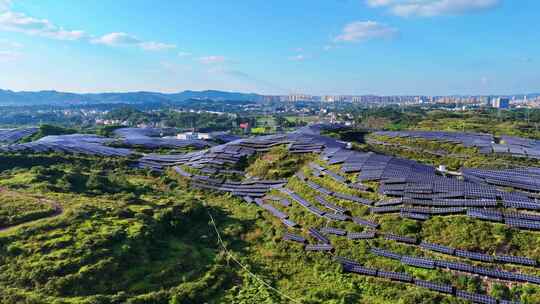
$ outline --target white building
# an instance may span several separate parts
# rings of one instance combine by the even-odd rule
[[[177,134],[176,138],[178,139],[185,140],[208,140],[213,138],[210,133],[189,132],[184,132],[184,133]]]

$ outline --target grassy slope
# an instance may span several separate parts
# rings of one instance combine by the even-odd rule
[[[286,230],[281,223],[264,210],[229,196],[186,190],[184,181],[172,175],[160,177],[105,162],[94,171],[108,178],[103,189],[113,186],[114,191],[97,193],[90,182],[80,183],[81,176],[73,177],[76,172],[88,172],[92,162],[70,160],[68,166],[62,161],[52,167],[62,173],[11,169],[3,173],[1,183],[6,187],[25,193],[39,193],[60,203],[67,210],[62,216],[49,220],[39,221],[22,228],[0,234],[0,303],[201,303],[203,298],[207,303],[292,303],[253,278],[225,253],[218,243],[207,212],[213,215],[220,233],[232,255],[253,273],[283,293],[304,303],[465,303],[460,300],[407,285],[344,273],[325,253],[306,254],[300,246],[280,240]],[[506,229],[501,225],[482,222],[460,216],[431,219],[422,225],[410,220],[401,220],[394,215],[368,216],[366,207],[344,201],[329,199],[334,203],[351,208],[353,215],[380,221],[383,231],[414,236],[459,248],[519,254],[540,259],[540,239],[537,233]],[[443,282],[450,282],[463,289],[520,296],[525,303],[539,303],[540,288],[518,284],[509,288],[439,270],[433,271],[415,269],[368,253],[369,246],[378,246],[404,253],[437,256],[412,247],[385,240],[353,241],[331,236],[338,254],[354,258],[369,265],[396,271],[408,271],[417,277]],[[307,227],[327,224],[294,203],[288,210],[276,204],[277,208],[289,213],[292,219]],[[257,162],[247,171],[261,176],[273,176],[275,168],[282,168],[289,158],[274,157],[267,167]],[[330,189],[376,199],[377,195],[348,189],[327,177],[312,179]],[[287,185],[312,202],[316,193],[292,177]],[[354,231],[364,231],[363,227],[349,223],[331,225]],[[540,273],[528,267],[505,267],[529,273]],[[294,159],[294,165],[301,167],[305,160]],[[65,185],[65,179],[76,184]],[[276,148],[273,154],[281,154]],[[305,232],[295,231],[306,236]]]

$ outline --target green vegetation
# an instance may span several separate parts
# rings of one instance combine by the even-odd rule
[[[56,211],[54,203],[52,202],[30,196],[20,194],[20,193],[0,188],[0,229],[5,228],[53,215]]]
[[[42,138],[47,136],[72,134],[77,133],[77,130],[54,125],[44,124],[39,127],[39,131],[32,135],[22,139],[21,142],[28,142],[35,141]]]
[[[279,221],[262,209],[227,195],[188,190],[183,179],[171,172],[161,175],[130,169],[128,160],[56,155],[31,158],[14,166],[13,157],[1,171],[0,186],[20,200],[27,197],[46,198],[59,204],[64,211],[59,216],[26,221],[24,225],[0,232],[0,303],[257,303],[292,303],[288,299],[260,283],[261,279],[284,294],[302,303],[369,303],[394,304],[438,303],[457,304],[464,301],[407,285],[345,273],[327,255],[320,253],[305,253],[301,246],[281,241],[285,229]],[[459,216],[432,219],[421,225],[411,220],[402,220],[393,215],[369,215],[365,206],[327,197],[330,202],[349,208],[353,215],[380,222],[382,231],[417,237],[465,249],[522,255],[540,259],[540,245],[537,233],[520,231]],[[340,237],[331,237],[339,255],[351,257],[370,266],[397,271],[407,271],[419,278],[451,283],[469,291],[486,291],[494,295],[519,298],[525,303],[537,303],[540,298],[540,287],[529,285],[504,285],[439,270],[431,271],[417,269],[369,254],[369,246],[376,246],[406,253],[436,257],[438,255],[382,239],[352,242]],[[247,161],[249,175],[267,178],[289,177],[299,169],[309,176],[308,161],[317,161],[315,156],[287,156],[284,147],[275,147],[269,152]],[[286,212],[305,227],[319,227],[327,223],[294,203]],[[320,178],[310,177],[314,182],[333,190],[373,199],[381,198],[374,192],[363,192],[350,189],[325,176]],[[293,177],[287,186],[310,201],[319,194]],[[330,226],[361,232],[367,228],[349,222],[336,223]],[[505,266],[505,268],[538,275],[538,271],[529,267]],[[227,252],[219,242],[209,216],[213,217]],[[339,172],[339,166],[328,166],[329,171]],[[34,206],[28,199],[28,211]]]
[[[114,109],[105,115],[105,119],[114,121],[132,126],[136,126],[141,124],[150,125],[160,125],[182,129],[196,129],[203,132],[227,130],[238,128],[239,123],[247,119],[241,118],[234,114],[218,114],[206,112],[197,113],[195,112],[186,112],[169,109],[165,109],[157,111],[143,111],[127,106]]]
[[[480,154],[476,148],[468,148],[458,144],[435,141],[414,138],[394,138],[383,136],[370,135],[368,141],[369,150],[404,158],[416,160],[423,163],[435,166],[444,165],[450,170],[457,170],[463,167],[472,168],[486,168],[499,169],[519,167],[523,165],[540,167],[540,161],[534,159],[518,158],[504,155],[488,154]]]
[[[298,171],[301,166],[307,162],[314,159],[314,155],[307,155],[299,154],[291,156],[285,146],[278,146],[273,148],[268,152],[255,159],[252,163],[246,170],[246,171],[249,176],[253,176],[265,179],[273,179],[288,178]]]
[[[300,245],[280,240],[288,228],[265,210],[228,195],[189,189],[185,180],[171,170],[160,174],[131,168],[133,159],[111,158],[58,154],[13,154],[0,154],[0,303],[110,304],[273,303],[293,303],[292,299],[305,304],[330,303],[411,304],[424,303],[465,304],[462,300],[404,284],[346,273],[325,253],[305,253]],[[356,122],[364,129],[327,132],[332,136],[363,144],[358,147],[414,159],[433,165],[445,164],[450,170],[462,167],[503,167],[519,165],[540,165],[539,163],[515,158],[481,155],[474,149],[452,144],[365,136],[365,129],[382,127],[386,129],[431,129],[485,131],[535,137],[536,114],[531,116],[526,128],[516,127],[520,112],[500,113],[486,111],[462,113],[389,108],[382,110],[365,109],[356,113]],[[463,216],[434,217],[423,223],[402,219],[393,214],[379,215],[369,214],[367,206],[322,195],[329,201],[352,210],[350,215],[381,223],[380,230],[463,249],[490,253],[525,256],[540,260],[540,238],[538,232],[528,232]],[[406,254],[458,261],[458,259],[383,239],[350,241],[342,237],[330,236],[336,254],[354,259],[366,265],[392,271],[405,271],[421,279],[452,284],[460,289],[519,300],[526,304],[540,303],[540,287],[536,285],[503,282],[446,271],[417,269],[370,253],[370,247],[378,247]],[[292,175],[299,170],[316,183],[329,189],[374,200],[384,199],[377,192],[377,183],[365,183],[371,190],[361,191],[349,188],[327,176],[313,177],[307,164],[313,161],[340,175],[339,165],[328,166],[315,155],[290,155],[285,146],[276,146],[269,151],[245,160],[236,169],[246,169],[246,176],[268,179],[288,178],[287,187],[316,205],[315,197],[321,195]],[[243,122],[262,127],[286,127],[290,124],[304,124],[295,117],[275,116],[271,119],[263,119],[255,115],[243,118],[207,115],[168,112],[154,115],[171,119],[168,125],[182,128],[193,123],[213,130]],[[315,216],[297,203],[286,209],[278,203],[269,202],[306,228],[328,226],[359,232],[370,229],[350,222],[330,222]],[[540,269],[525,266],[503,265],[504,269],[540,276]],[[129,110],[125,114],[135,122],[145,122],[148,114]],[[44,126],[39,137],[64,131]],[[110,136],[117,126],[100,128],[100,134]],[[366,143],[364,139],[384,141],[388,146]],[[475,265],[491,267],[490,263],[470,262]],[[305,229],[293,232],[309,237]],[[355,174],[342,175],[355,182]],[[273,190],[270,194],[283,197],[281,192]],[[191,168],[191,173],[201,173]]]
[[[459,111],[455,111],[440,110],[432,107],[428,108],[414,107],[403,108],[391,107],[384,108],[362,109],[350,109],[352,115],[358,126],[370,129],[385,130],[434,130],[441,131],[474,132],[493,134],[498,136],[503,135],[519,136],[520,137],[540,139],[540,109],[535,109],[530,110],[524,109],[519,109],[503,111],[499,111],[485,108],[473,110]]]

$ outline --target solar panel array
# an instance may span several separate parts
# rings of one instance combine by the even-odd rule
[[[469,273],[471,274],[484,276],[507,281],[511,281],[526,282],[536,284],[540,284],[540,277],[532,276],[519,273],[506,271],[498,269],[494,269],[474,266],[466,263],[432,259],[421,257],[409,256],[401,255],[395,252],[378,248],[371,248],[370,252],[375,255],[391,259],[398,260],[402,263],[410,266],[430,269],[435,268],[447,269]],[[478,254],[467,252],[463,254],[463,255],[469,258],[476,258]]]
[[[118,138],[116,142],[124,146],[133,147],[142,147],[150,149],[163,148],[173,148],[194,147],[200,149],[210,146],[209,142],[202,140],[189,140],[179,139],[175,137],[177,133],[175,129],[171,128],[122,128],[114,131],[114,133]]]
[[[96,135],[86,134],[73,134],[69,135],[63,135],[47,136],[35,141],[27,143],[15,144],[4,146],[0,146],[0,152],[30,152],[34,153],[55,152],[90,155],[107,156],[128,156],[132,153],[131,150],[122,148],[116,148],[107,146],[111,141],[110,139]]]
[[[540,192],[540,168],[535,168],[532,167],[528,168],[521,168],[502,170],[462,169],[462,171],[464,178],[473,181],[504,187],[510,187],[523,190],[535,192]],[[529,199],[528,201],[526,197],[521,199],[526,203],[534,203],[534,201]],[[508,197],[508,201],[519,199],[518,197]]]
[[[498,141],[490,134],[455,132],[433,131],[382,131],[380,132],[375,132],[376,135],[381,136],[397,138],[409,138],[431,140],[458,144],[462,144],[466,147],[477,147],[480,153],[487,154],[493,153],[509,155],[517,157],[524,157],[540,159],[540,141],[538,140],[507,136],[503,136]]]
[[[540,220],[537,214],[531,214],[516,212],[505,212],[496,210],[474,209],[470,209],[466,212],[468,216],[479,219],[488,221],[504,223],[508,226],[515,228],[521,229],[534,230],[540,230]]]
[[[342,173],[358,172],[357,181],[379,181],[379,193],[387,198],[375,204],[369,200],[321,186],[299,171],[296,175],[303,185],[318,192],[312,202],[289,189],[281,186],[286,182],[272,184],[254,183],[252,187],[242,186],[242,182],[231,182],[189,173],[185,169],[178,174],[198,181],[193,186],[208,189],[227,190],[236,195],[242,196],[248,202],[252,202],[271,213],[285,225],[292,228],[300,226],[277,208],[298,204],[307,212],[328,221],[326,227],[306,229],[314,243],[304,246],[305,251],[334,251],[330,238],[341,237],[356,241],[374,239],[379,237],[460,258],[487,263],[507,263],[536,267],[536,261],[525,257],[504,255],[498,256],[464,250],[421,241],[412,237],[381,233],[377,231],[379,223],[352,215],[350,210],[338,205],[334,201],[344,200],[369,206],[372,213],[395,213],[407,218],[427,220],[435,216],[463,214],[489,216],[493,219],[503,218],[500,222],[512,225],[530,226],[534,223],[540,223],[540,214],[503,210],[511,204],[537,204],[526,194],[502,191],[496,184],[481,181],[479,177],[462,180],[437,175],[433,167],[420,164],[414,161],[383,155],[347,150],[341,143],[329,138],[324,138],[311,128],[303,128],[303,130],[287,134],[244,139],[197,152],[174,156],[148,155],[144,160],[151,162],[157,157],[157,162],[171,166],[214,169],[207,174],[213,175],[232,168],[244,157],[269,150],[272,146],[286,144],[295,151],[320,152],[320,159],[330,165],[339,164]],[[538,277],[492,268],[480,267],[465,263],[431,259],[425,257],[402,255],[385,249],[371,247],[371,253],[378,256],[393,259],[411,267],[449,269],[490,278],[518,282],[540,282]],[[413,279],[410,275],[366,268],[358,264],[341,261],[348,267],[348,271],[417,285],[432,290],[449,294],[456,294],[452,286]],[[340,174],[335,173],[316,163],[311,163],[310,167],[315,176],[324,176],[350,188],[355,188]],[[369,227],[367,231],[355,232],[329,226],[330,222],[346,221]],[[302,243],[303,237],[296,238],[286,234],[283,239]],[[266,194],[275,187],[285,196]],[[477,295],[477,300],[481,300],[483,295]],[[303,143],[295,145],[297,139]],[[284,199],[287,203],[281,204]]]
[[[30,136],[34,134],[38,131],[38,128],[19,128],[15,129],[0,129],[0,143],[6,144],[10,144],[18,141],[22,139],[23,138]]]
[[[258,152],[264,152],[268,151],[273,147],[281,145],[286,145],[291,153],[320,153],[323,149],[336,148],[344,148],[345,144],[328,137],[319,135],[315,130],[319,130],[327,128],[332,128],[332,125],[313,125],[290,133],[255,137],[235,140],[227,143],[204,150],[182,154],[168,155],[162,155],[152,154],[145,156],[139,160],[139,166],[158,170],[162,170],[163,168],[178,165],[186,165],[197,169],[208,168],[216,169],[219,173],[226,173],[243,159],[253,155]],[[129,138],[140,136],[137,129],[134,135],[132,129],[119,129],[117,135]],[[148,133],[144,132],[141,134],[145,138],[155,139],[149,136],[156,135],[156,131],[149,130]],[[242,174],[242,172],[233,172],[230,173]]]
[[[490,296],[474,293],[472,293],[457,289],[451,285],[432,282],[419,279],[412,277],[410,274],[402,272],[393,272],[380,269],[366,267],[361,265],[361,264],[347,258],[337,256],[333,259],[341,264],[344,270],[348,272],[366,276],[377,277],[416,285],[416,286],[440,293],[454,295],[458,297],[475,303],[488,304],[492,304],[519,303],[505,300],[498,300]]]
[[[180,167],[174,167],[176,172],[188,180],[192,188],[231,193],[233,195],[243,197],[247,201],[257,198],[258,199],[252,200],[269,211],[279,218],[286,218],[286,216],[270,205],[264,203],[262,199],[270,189],[282,187],[287,182],[284,180],[246,180],[241,182],[229,181],[222,179],[212,178],[208,176],[190,174]]]

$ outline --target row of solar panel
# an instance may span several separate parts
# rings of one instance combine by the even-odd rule
[[[436,260],[419,257],[403,256],[397,253],[391,251],[378,248],[371,248],[370,252],[375,255],[391,259],[398,260],[401,262],[410,266],[424,268],[443,268],[485,276],[508,281],[513,281],[526,282],[536,284],[540,284],[540,277],[505,271],[497,269],[492,269],[474,266],[469,264],[458,262],[453,262],[442,260]]]
[[[498,300],[490,296],[458,290],[451,285],[432,282],[414,278],[409,274],[401,272],[392,272],[374,268],[365,267],[354,261],[346,258],[336,257],[335,260],[342,264],[343,268],[345,271],[362,275],[384,278],[405,283],[410,283],[422,288],[425,288],[437,292],[452,295],[475,303],[490,304],[495,304],[499,303],[502,304],[513,303],[518,304],[519,302],[503,300]]]
[[[490,255],[482,253],[468,251],[449,247],[437,244],[420,241],[419,246],[424,249],[458,257],[479,261],[517,264],[529,266],[537,266],[537,260],[519,256],[512,256]],[[384,237],[386,239],[408,244],[417,245],[419,241],[418,239],[412,237],[408,237],[391,234],[385,234]]]
[[[467,215],[474,218],[490,221],[504,223],[509,226],[517,228],[533,230],[540,230],[540,221],[537,220],[537,218],[531,219],[516,218],[516,213],[507,215],[499,211],[492,211],[477,209],[470,209],[467,211]]]

